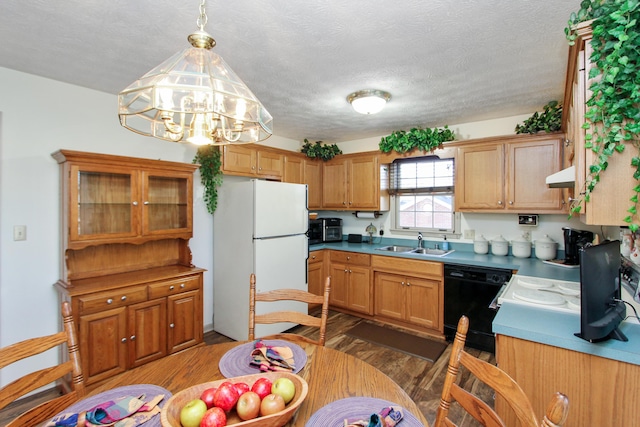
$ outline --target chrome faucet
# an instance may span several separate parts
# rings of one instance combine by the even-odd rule
[[[418,246],[419,248],[423,248],[423,237],[421,232],[419,232],[418,235]]]

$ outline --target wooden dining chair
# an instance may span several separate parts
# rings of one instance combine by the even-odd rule
[[[68,360],[57,365],[41,369],[25,375],[4,386],[0,390],[0,410],[29,393],[55,382],[59,383],[65,376],[70,375],[71,390],[60,396],[42,403],[24,412],[9,423],[6,427],[33,426],[48,420],[81,398],[85,396],[84,380],[82,372],[76,330],[69,303],[62,302],[63,331],[50,335],[28,339],[0,349],[0,370],[21,360],[36,356],[49,350],[58,347],[63,352],[65,344],[68,355]]]
[[[461,364],[477,378],[489,386],[506,401],[515,413],[522,427],[559,427],[563,425],[567,417],[569,406],[569,399],[561,393],[557,393],[552,397],[542,421],[538,423],[538,419],[527,396],[518,384],[505,372],[496,366],[479,359],[464,351],[464,347],[470,319],[463,315],[459,320],[439,405],[433,427],[453,427],[457,426],[448,417],[449,410],[452,400],[457,401],[459,405],[482,425],[488,427],[505,427],[504,423],[495,411],[485,402],[462,388],[455,382]]]
[[[306,291],[295,289],[279,289],[260,293],[256,293],[256,278],[253,272],[250,276],[249,338],[249,340],[255,340],[255,324],[269,324],[285,322],[289,322],[311,327],[319,328],[319,335],[317,341],[299,334],[287,333],[274,334],[259,338],[274,339],[284,339],[294,341],[300,341],[325,346],[326,326],[328,314],[330,287],[330,277],[326,278],[323,295],[317,295]],[[274,311],[262,314],[255,314],[256,302],[265,303],[277,301],[296,301],[311,304],[322,304],[320,317],[293,311]]]

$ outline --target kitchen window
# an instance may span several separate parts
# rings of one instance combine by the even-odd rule
[[[390,193],[393,199],[392,220],[392,225],[394,232],[408,232],[415,233],[420,232],[441,237],[445,235],[454,235],[459,228],[459,216],[454,211],[454,159],[440,159],[437,155],[417,158],[401,159],[392,162],[390,169]]]

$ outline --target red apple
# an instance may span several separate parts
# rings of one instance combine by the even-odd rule
[[[222,427],[226,426],[227,422],[227,418],[225,412],[221,408],[217,407],[212,407],[206,411],[200,423],[199,427]]]
[[[249,420],[255,418],[259,415],[261,400],[258,394],[252,391],[247,391],[240,396],[236,405],[236,411],[239,417],[243,420]]]
[[[276,413],[284,410],[285,406],[284,400],[281,395],[275,394],[269,394],[261,401],[260,410],[260,415],[264,416]]]
[[[240,396],[246,392],[250,390],[250,388],[247,383],[243,382],[238,382],[234,384]]]
[[[193,399],[185,404],[182,408],[180,412],[180,422],[183,427],[198,427],[202,418],[207,410],[206,404],[202,400],[198,399]]]
[[[239,397],[238,392],[233,383],[226,381],[219,385],[214,395],[214,405],[222,409],[226,412],[228,412],[235,407],[236,404]]]
[[[201,393],[200,398],[201,400],[205,402],[207,408],[212,408],[214,405],[214,395],[217,388],[213,387],[215,388],[210,388],[206,389]]]
[[[252,385],[251,390],[256,393],[260,396],[261,400],[271,393],[272,382],[266,377],[261,377]]]

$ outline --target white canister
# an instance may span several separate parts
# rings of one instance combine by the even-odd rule
[[[505,240],[501,235],[491,241],[491,250],[493,255],[502,256],[506,256],[508,253],[509,245],[507,240]]]
[[[544,237],[535,241],[535,254],[538,259],[545,260],[550,260],[556,258],[557,248],[557,243],[552,240],[546,234]]]
[[[485,239],[483,235],[480,235],[474,242],[474,252],[477,254],[487,254],[488,252],[489,244],[487,240]]]
[[[520,258],[529,258],[531,255],[531,242],[527,240],[524,236],[522,236],[512,241],[512,252],[513,256]]]

